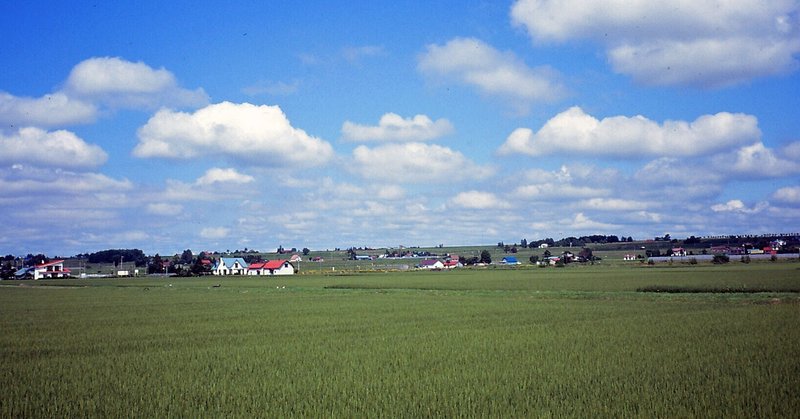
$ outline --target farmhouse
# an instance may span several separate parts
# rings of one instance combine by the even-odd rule
[[[677,257],[683,257],[687,255],[687,253],[685,249],[681,247],[676,247],[678,248],[672,248],[671,251],[671,255]]]
[[[443,262],[444,268],[449,269],[457,268],[463,266],[457,258],[455,259],[450,259],[446,260]]]
[[[623,260],[628,261],[634,261],[637,259],[635,255],[631,254],[625,254],[623,258]]]
[[[245,275],[247,272],[248,265],[243,258],[220,258],[212,269],[212,275]]]
[[[65,260],[53,260],[53,261],[18,270],[14,275],[18,278],[31,278],[36,280],[41,279],[64,278],[68,278],[71,273],[70,269],[63,266]]]
[[[440,261],[435,259],[425,259],[427,260],[422,260],[418,266],[422,269],[426,269],[437,270],[443,269],[445,265]]]
[[[264,262],[256,262],[250,265],[248,268],[247,274],[253,276],[261,276],[284,275],[292,275],[296,273],[296,268],[292,263],[286,260],[271,260]]]

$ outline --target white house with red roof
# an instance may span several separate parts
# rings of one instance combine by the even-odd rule
[[[286,260],[272,260],[264,262],[255,262],[249,265],[248,270],[248,275],[257,276],[290,275],[296,274],[296,268],[292,263]]]
[[[32,278],[36,280],[41,279],[68,278],[71,274],[70,268],[64,268],[64,260],[54,260],[49,262],[36,265],[32,267],[24,268],[17,271],[15,275],[19,278]]]

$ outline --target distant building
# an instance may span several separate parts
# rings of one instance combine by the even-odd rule
[[[68,278],[71,274],[70,269],[63,266],[65,260],[53,260],[53,261],[36,265],[32,267],[27,267],[16,271],[15,276],[19,279],[32,279],[36,280],[43,279]]]
[[[296,268],[290,261],[284,260],[271,260],[264,262],[255,262],[248,267],[248,275],[261,276],[286,275],[292,275],[296,273]]]
[[[220,258],[212,269],[212,275],[244,275],[247,273],[248,265],[243,258]]]
[[[624,254],[623,260],[628,261],[633,261],[637,260],[636,256],[632,254],[626,254],[625,256]]]
[[[443,264],[445,269],[449,269],[458,268],[463,266],[458,259],[458,258],[454,259],[449,259],[444,261]]]
[[[440,260],[432,259],[425,259],[427,260],[422,260],[418,266],[422,269],[430,269],[432,270],[443,269],[445,265]]]
[[[521,263],[517,260],[516,256],[505,256],[507,257],[503,257],[500,263],[502,264],[509,265],[518,265]]]

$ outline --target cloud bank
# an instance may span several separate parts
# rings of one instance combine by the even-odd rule
[[[512,132],[498,150],[501,155],[519,153],[534,156],[561,153],[571,153],[598,156],[629,158],[647,156],[662,156],[683,157],[705,155],[758,140],[761,134],[755,116],[723,112],[712,115],[702,115],[692,122],[680,121],[666,121],[660,124],[641,116],[628,117],[618,116],[599,119],[587,114],[580,107],[573,107],[549,119],[537,133],[528,128],[519,128]]]
[[[519,0],[511,8],[512,23],[527,30],[535,43],[585,40],[604,45],[608,60],[616,72],[628,75],[641,83],[655,85],[685,85],[706,88],[722,87],[742,83],[759,77],[783,74],[796,70],[798,66],[796,56],[800,50],[800,38],[798,28],[798,2],[789,0],[770,1],[748,0],[721,3],[713,0],[678,2],[664,0],[646,1],[603,0],[587,2],[579,0]]]

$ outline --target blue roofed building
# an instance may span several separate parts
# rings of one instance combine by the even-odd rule
[[[500,263],[502,264],[509,265],[519,265],[520,263],[516,257],[517,256],[505,256]]]
[[[220,258],[215,264],[212,269],[212,275],[247,275],[248,266],[247,262],[242,258]]]

